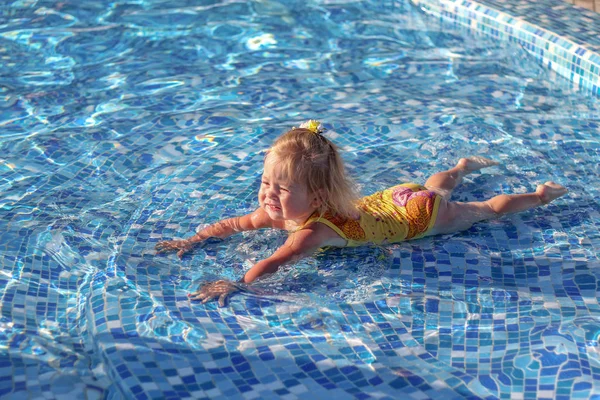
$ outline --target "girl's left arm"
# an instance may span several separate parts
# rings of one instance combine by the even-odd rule
[[[310,227],[293,233],[289,236],[285,243],[280,247],[269,257],[256,263],[244,276],[240,282],[249,283],[264,275],[274,273],[278,270],[280,266],[293,262],[310,255],[327,241],[322,232],[317,229]]]
[[[268,258],[260,261],[253,266],[238,283],[222,280],[206,284],[193,293],[188,296],[193,300],[201,300],[203,304],[217,297],[220,306],[224,306],[229,295],[237,291],[246,290],[248,288],[245,284],[250,283],[260,277],[277,271],[282,265],[298,260],[311,254],[317,249],[326,245],[331,234],[325,229],[319,229],[313,226],[293,233],[289,236],[285,243],[279,248]]]

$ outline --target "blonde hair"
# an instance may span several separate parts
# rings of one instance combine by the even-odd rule
[[[355,204],[358,196],[353,184],[347,176],[343,162],[336,145],[321,134],[302,128],[294,128],[276,139],[269,152],[277,157],[277,164],[286,178],[294,182],[307,185],[309,193],[317,195],[321,205],[317,211],[322,215],[328,211],[335,215],[349,217],[355,214],[356,208]]]

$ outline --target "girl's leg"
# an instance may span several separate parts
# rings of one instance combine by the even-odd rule
[[[498,165],[498,162],[478,156],[474,156],[472,157],[460,159],[455,167],[446,171],[440,172],[433,175],[427,180],[424,186],[428,189],[436,192],[447,200],[449,200],[453,190],[462,180],[465,175],[489,166]]]
[[[473,223],[498,217],[505,214],[514,213],[527,210],[548,203],[561,196],[567,193],[567,189],[551,181],[538,185],[535,192],[526,194],[498,195],[486,201],[480,202],[470,202],[466,203],[442,201],[438,212],[438,216],[431,234],[439,234],[456,232],[470,228]]]

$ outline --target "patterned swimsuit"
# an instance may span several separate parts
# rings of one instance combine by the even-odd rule
[[[394,243],[422,237],[432,228],[436,220],[439,204],[442,197],[420,185],[408,183],[392,187],[363,198],[358,202],[357,207],[360,215],[359,219],[343,218],[327,213],[321,216],[315,215],[311,216],[306,223],[318,222],[326,224],[347,241],[347,246],[357,246],[367,243]]]

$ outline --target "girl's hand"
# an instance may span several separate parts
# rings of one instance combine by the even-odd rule
[[[181,259],[185,253],[189,252],[193,247],[193,243],[188,240],[173,240],[171,241],[165,241],[157,243],[155,247],[157,254],[167,252],[173,251],[177,251],[177,256]]]
[[[232,293],[244,290],[241,286],[233,282],[225,280],[219,280],[219,281],[208,283],[201,287],[195,292],[188,295],[191,300],[201,300],[203,304],[217,297],[218,297],[218,302],[220,307],[224,307],[227,299]]]

